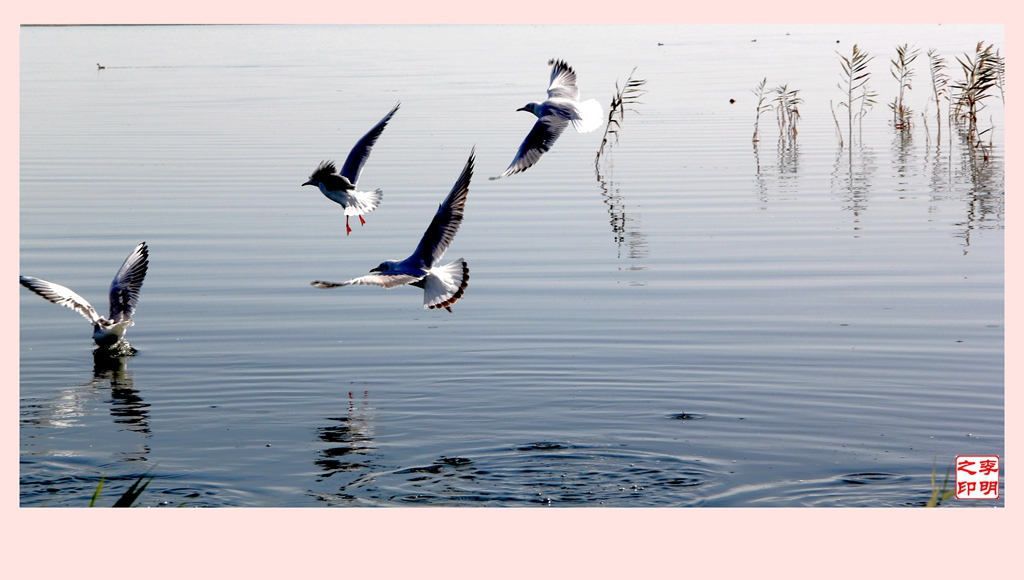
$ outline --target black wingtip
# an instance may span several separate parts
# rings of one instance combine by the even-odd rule
[[[455,184],[454,190],[459,190],[464,188],[468,190],[471,179],[473,175],[475,162],[475,145],[474,145],[463,169]]]
[[[325,160],[321,162],[310,176],[308,181],[302,185],[311,184],[317,181],[323,182],[329,176],[337,173],[337,169],[334,160]]]
[[[562,59],[555,59],[553,58],[548,60],[548,65],[554,65],[555,68],[563,68],[571,71],[573,69]]]

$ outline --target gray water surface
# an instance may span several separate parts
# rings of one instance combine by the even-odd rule
[[[85,506],[102,477],[108,506],[141,474],[154,476],[138,505],[234,506],[525,505],[616,506],[914,506],[929,499],[933,468],[941,478],[957,454],[1004,454],[1004,257],[1003,106],[998,94],[989,100],[982,126],[994,126],[991,158],[981,163],[946,126],[938,139],[924,52],[935,47],[952,67],[981,40],[1003,47],[1002,26],[755,26],[292,26],[26,27],[21,29],[20,273],[67,285],[104,311],[109,280],[136,243],[148,242],[152,261],[129,339],[139,353],[118,360],[96,355],[84,318],[20,291],[20,505]],[[471,283],[452,313],[423,310],[419,288],[312,288],[312,279],[346,280],[411,252],[475,145],[477,158],[466,218],[445,259],[466,258]],[[563,58],[577,70],[582,96],[606,104],[635,68],[647,91],[597,165],[601,133],[566,133],[530,171],[497,181],[535,119],[516,108],[544,97],[551,58]],[[402,104],[364,166],[360,185],[384,189],[384,202],[346,237],[342,209],[302,183],[323,159],[343,160],[352,144],[400,100]],[[847,55],[855,43],[872,54],[872,87],[880,94],[851,147],[840,148],[830,106],[842,99],[837,51]],[[761,119],[759,143],[752,143],[756,85],[764,79],[800,90],[802,119],[795,142],[779,141],[773,115]],[[906,135],[892,127],[887,106],[898,90],[888,65],[903,42],[921,48],[910,104],[920,118]],[[956,506],[1003,505],[999,502],[951,502]]]

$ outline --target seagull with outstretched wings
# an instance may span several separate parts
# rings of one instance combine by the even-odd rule
[[[89,302],[67,287],[34,277],[20,276],[20,284],[53,303],[73,309],[91,322],[94,328],[93,339],[99,346],[112,346],[122,341],[128,326],[134,325],[132,318],[135,312],[139,298],[139,293],[148,269],[148,248],[145,242],[141,242],[126,259],[111,282],[109,293],[110,310],[108,318],[101,316]]]
[[[548,151],[565,129],[570,124],[579,132],[588,132],[597,128],[601,123],[604,112],[600,104],[594,98],[580,103],[575,71],[563,60],[550,60],[548,64],[552,66],[551,80],[547,91],[548,99],[541,103],[531,102],[517,110],[532,112],[538,119],[524,140],[511,164],[501,175],[489,178],[493,180],[524,171],[535,164],[544,153]]]
[[[320,281],[315,281],[310,284],[321,289],[353,285],[373,285],[389,289],[405,285],[410,285],[424,289],[424,307],[429,309],[444,308],[451,312],[451,305],[462,297],[469,281],[469,267],[462,258],[442,266],[437,265],[451,243],[463,219],[470,181],[472,177],[475,153],[471,152],[462,172],[447,197],[440,205],[415,251],[403,261],[388,260],[370,270],[370,274],[339,283]]]
[[[359,217],[361,225],[366,223],[362,215],[374,210],[380,204],[382,197],[382,189],[366,192],[356,190],[359,175],[374,145],[394,113],[399,109],[400,102],[353,146],[340,172],[337,169],[333,161],[322,161],[304,185],[316,185],[323,195],[342,206],[346,217],[346,235],[350,234],[349,217],[354,215]]]

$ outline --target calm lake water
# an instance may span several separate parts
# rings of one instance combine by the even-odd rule
[[[97,356],[84,318],[20,290],[20,505],[84,506],[103,477],[100,505],[110,505],[141,474],[155,477],[137,503],[146,506],[916,506],[929,499],[933,469],[941,479],[957,454],[1004,454],[1004,110],[997,91],[980,118],[993,143],[987,164],[945,126],[938,136],[925,51],[937,48],[954,80],[963,77],[956,61],[982,40],[1003,49],[1002,26],[767,26],[307,26],[27,27],[21,29],[20,273],[67,285],[105,312],[109,281],[136,243],[148,242],[152,262],[129,339],[139,353],[119,359]],[[314,279],[346,280],[411,252],[475,145],[477,160],[464,222],[445,259],[466,258],[473,277],[453,313],[423,310],[419,288],[312,288]],[[530,171],[497,181],[535,119],[516,108],[544,97],[552,57],[575,67],[582,95],[607,105],[634,68],[648,91],[625,119],[617,142],[594,164],[602,133],[566,133]],[[398,101],[401,105],[363,169],[360,185],[384,190],[383,204],[345,237],[343,210],[303,183],[322,159],[344,160],[350,147]],[[831,110],[842,98],[838,52],[848,56],[855,42],[872,56],[870,86],[879,95],[852,142],[841,148]],[[753,144],[757,84],[799,90],[801,118],[795,142],[780,141],[772,112],[761,118],[759,143]],[[894,130],[888,106],[899,90],[888,64],[904,42],[921,49],[908,101],[915,114],[911,132]],[[956,508],[1004,504],[950,500]]]

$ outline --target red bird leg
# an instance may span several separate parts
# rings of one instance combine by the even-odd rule
[[[350,226],[349,223],[349,216],[346,215],[346,235],[349,235],[351,232],[352,231]]]
[[[360,216],[359,214],[359,217],[358,215],[361,225],[365,225],[365,221],[361,214]]]

